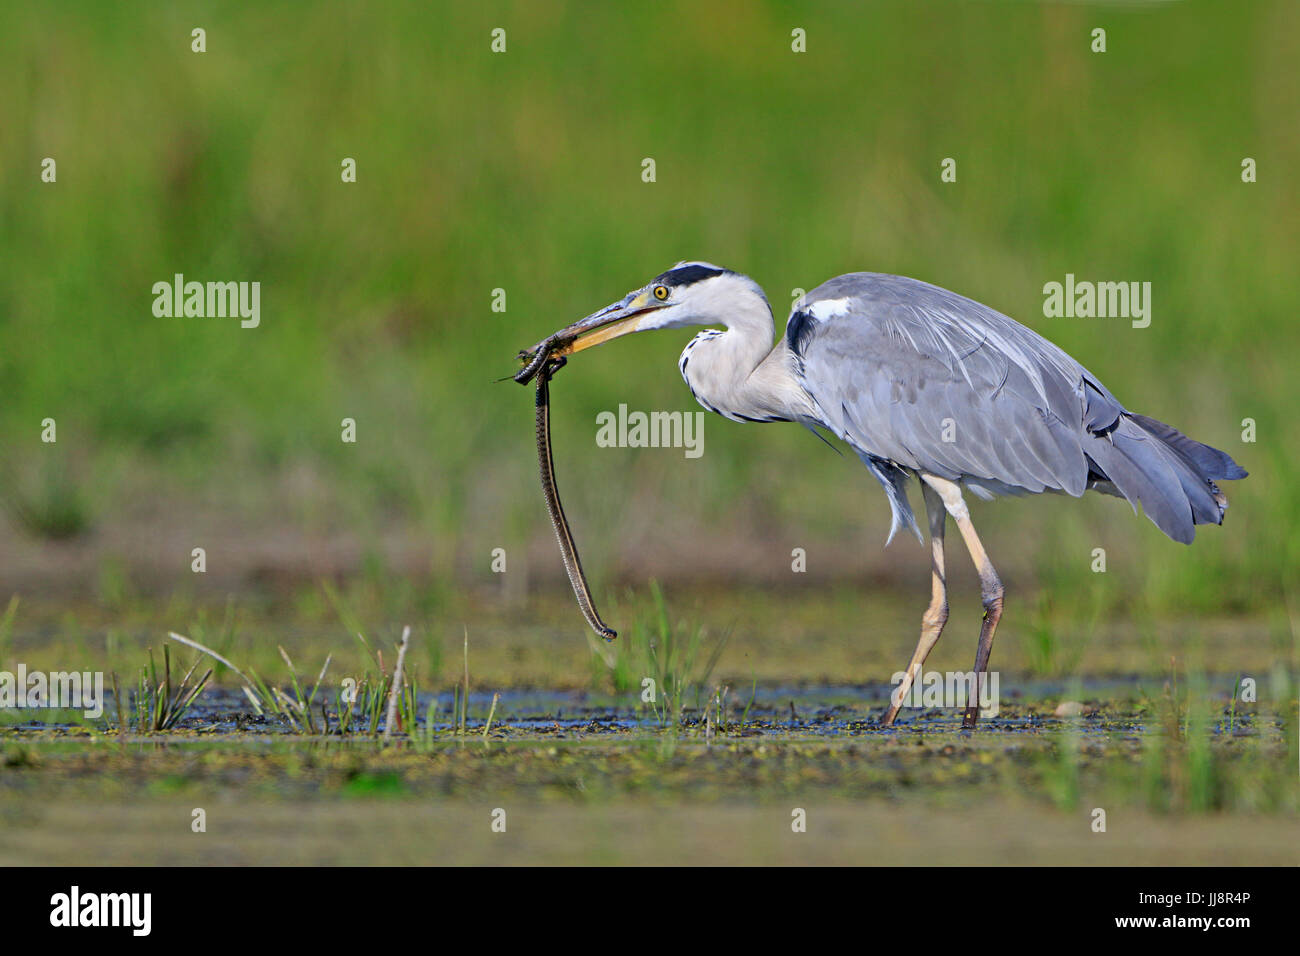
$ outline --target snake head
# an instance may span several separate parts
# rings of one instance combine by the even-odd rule
[[[529,384],[550,357],[550,345],[549,340],[544,340],[530,349],[522,350],[518,353],[518,359],[523,367],[513,377],[516,382],[523,385]]]
[[[544,367],[548,378],[567,363],[567,356],[554,353],[555,343],[548,339],[527,350],[523,350],[518,353],[518,359],[524,366],[513,378],[517,382],[526,386]]]

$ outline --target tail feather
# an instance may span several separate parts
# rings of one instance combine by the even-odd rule
[[[1089,457],[1098,465],[1100,470],[1135,507],[1140,502],[1146,515],[1165,533],[1174,540],[1189,544],[1194,538],[1192,513],[1180,481],[1157,440],[1149,436],[1131,422],[1121,418],[1116,427],[1106,435],[1095,438],[1088,449]]]
[[[1226,453],[1192,439],[1167,424],[1143,415],[1130,413],[1129,415],[1142,429],[1155,436],[1182,456],[1208,480],[1237,480],[1247,477],[1248,473],[1243,469]]]
[[[1149,518],[1173,540],[1188,544],[1194,539],[1196,524],[1221,524],[1228,502],[1214,479],[1238,479],[1248,474],[1225,453],[1191,439],[1169,426],[1148,417],[1125,413],[1112,431],[1095,437],[1088,447],[1089,464],[1135,506],[1140,502]]]
[[[1132,439],[1123,436],[1120,441],[1144,442],[1144,447],[1134,449],[1133,454],[1158,454],[1176,478],[1190,510],[1192,524],[1221,523],[1223,512],[1216,501],[1217,486],[1173,447],[1165,443],[1159,438],[1146,433],[1142,438]]]

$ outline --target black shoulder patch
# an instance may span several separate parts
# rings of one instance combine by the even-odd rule
[[[724,274],[724,269],[692,264],[676,268],[663,273],[654,280],[655,284],[661,284],[673,287],[686,286],[710,278]]]
[[[811,314],[802,310],[793,313],[788,320],[786,335],[788,346],[794,354],[802,358],[804,350],[814,334],[815,328],[815,321]]]

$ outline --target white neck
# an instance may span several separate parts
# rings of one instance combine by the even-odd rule
[[[681,354],[679,367],[689,388],[703,407],[737,421],[800,420],[804,413],[803,390],[794,378],[792,361],[783,339],[773,348],[774,321],[770,309],[761,294],[747,290],[729,298],[725,309],[724,330],[709,329],[696,336]]]

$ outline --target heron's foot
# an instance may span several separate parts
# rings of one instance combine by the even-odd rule
[[[966,708],[963,716],[962,729],[975,729],[977,725],[979,717],[979,708],[977,704]]]
[[[882,727],[892,727],[901,708],[901,704],[891,702],[890,706],[882,719],[881,724]]]

